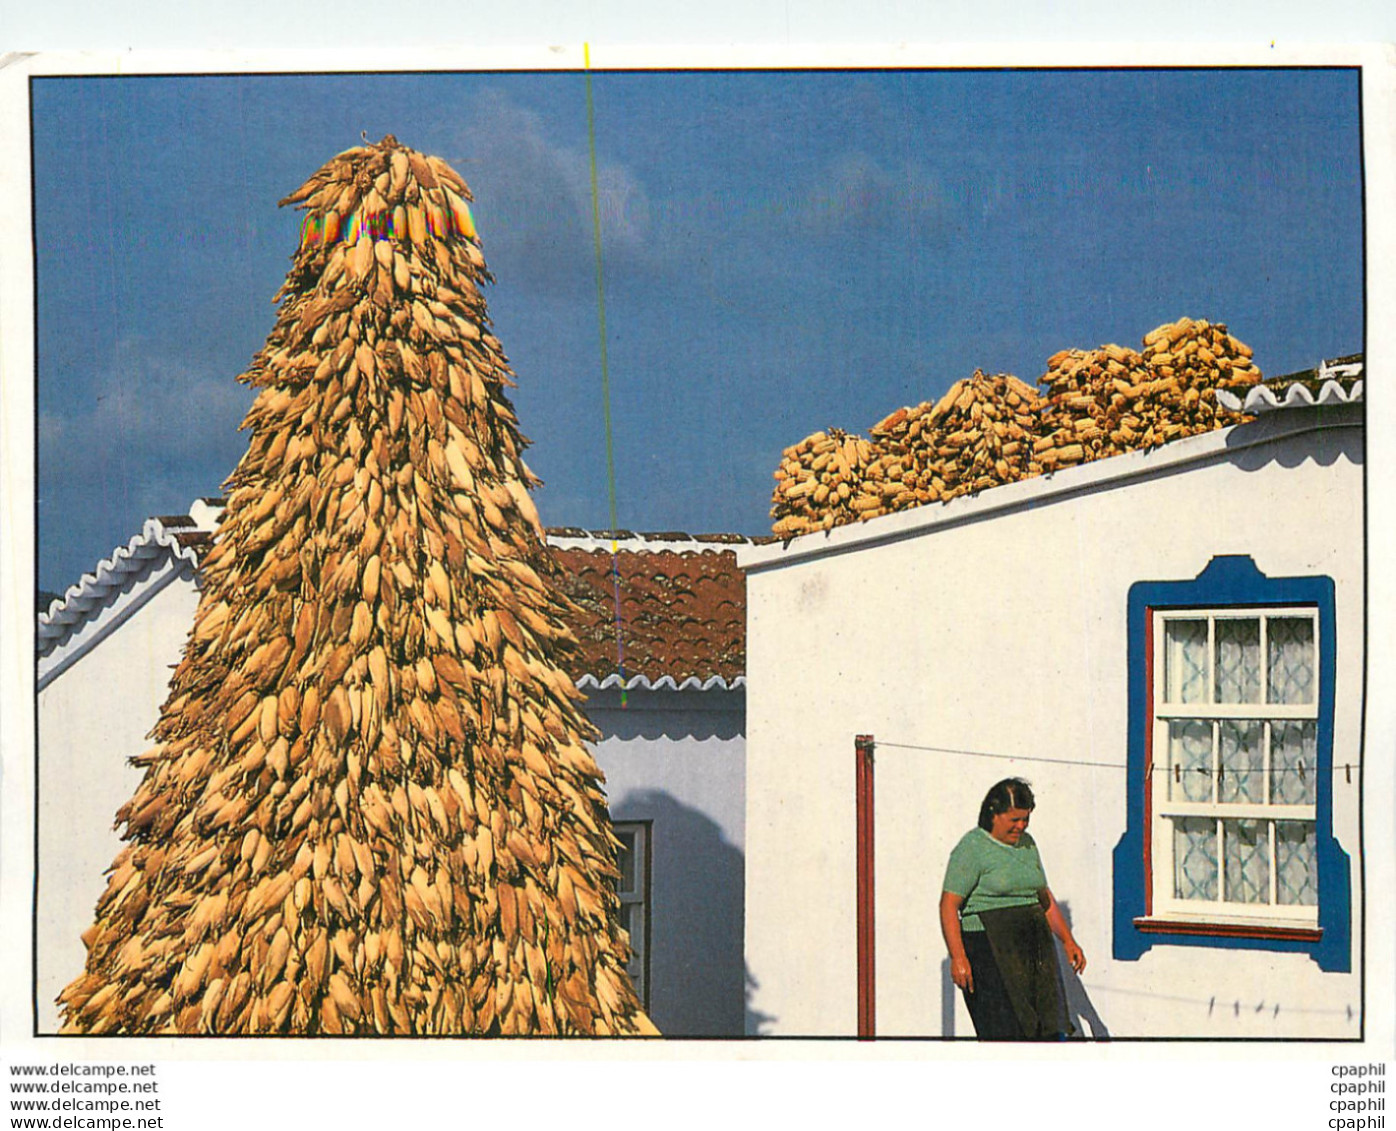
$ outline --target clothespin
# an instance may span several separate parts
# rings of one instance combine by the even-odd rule
[[[1306,778],[1306,774],[1305,765],[1301,759],[1298,763],[1298,772],[1302,782],[1304,782]]]
[[[1278,1003],[1275,1004],[1272,1019],[1277,1018],[1280,1010],[1280,1007]]]
[[[1350,785],[1352,780],[1351,775],[1351,768],[1350,764],[1345,763],[1345,771],[1346,783]]]
[[[1174,774],[1176,783],[1181,783],[1181,766],[1175,763],[1174,768],[1175,773]]]

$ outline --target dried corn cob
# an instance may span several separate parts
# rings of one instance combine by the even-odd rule
[[[977,370],[971,377],[955,383],[939,401],[898,410],[871,429],[877,452],[866,473],[868,490],[859,509],[865,517],[952,498],[1037,473],[1032,448],[1038,405],[1037,391],[1012,375],[987,375]],[[872,505],[873,498],[880,499],[880,508]]]
[[[835,429],[816,433],[783,452],[781,466],[774,472],[777,483],[773,496],[771,513],[776,535],[789,536],[815,529],[825,529],[856,518],[851,506],[861,487],[865,469],[873,449],[866,439]]]

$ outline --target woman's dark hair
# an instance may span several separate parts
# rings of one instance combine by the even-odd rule
[[[1035,800],[1028,782],[1020,778],[1009,778],[1000,781],[991,787],[985,796],[981,806],[978,822],[979,827],[987,831],[991,830],[994,816],[1013,809],[1034,810]]]

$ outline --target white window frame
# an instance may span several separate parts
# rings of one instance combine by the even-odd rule
[[[624,821],[613,821],[613,829],[624,846],[626,836],[633,838],[634,851],[633,885],[628,888],[618,878],[616,889],[623,911],[629,908],[638,908],[639,931],[630,931],[631,959],[627,967],[633,985],[646,1011],[650,1009],[650,969],[651,895],[650,885],[652,821]],[[625,921],[634,922],[633,918],[628,914]]]
[[[1321,694],[1320,627],[1318,611],[1312,606],[1262,606],[1153,609],[1152,709],[1149,721],[1153,770],[1150,824],[1152,897],[1150,919],[1237,926],[1313,928],[1318,924],[1319,905],[1280,904],[1277,900],[1276,822],[1305,822],[1317,829],[1317,805],[1262,802],[1224,802],[1217,799],[1221,723],[1230,720],[1261,722],[1265,797],[1269,798],[1272,723],[1294,720],[1313,721],[1318,728]],[[1268,621],[1275,618],[1306,619],[1313,623],[1314,665],[1311,702],[1295,705],[1268,704]],[[1226,620],[1260,620],[1260,688],[1257,702],[1242,704],[1216,703],[1216,624]],[[1265,903],[1226,902],[1224,820],[1251,819],[1267,822],[1269,901]],[[1217,900],[1184,899],[1175,896],[1174,819],[1213,818],[1217,821]],[[1171,703],[1167,701],[1166,628],[1169,621],[1205,621],[1208,625],[1206,701],[1202,703]],[[1170,798],[1177,777],[1170,761],[1169,722],[1179,719],[1212,721],[1213,800],[1201,802]]]

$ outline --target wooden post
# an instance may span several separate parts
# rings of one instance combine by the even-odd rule
[[[874,738],[870,735],[860,735],[855,738],[856,800],[856,898],[858,1025],[857,1037],[862,1040],[873,1040],[876,1034],[875,1013],[875,905],[874,882]]]

